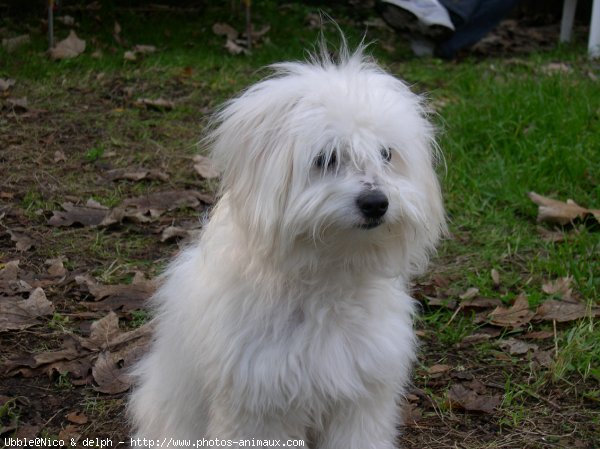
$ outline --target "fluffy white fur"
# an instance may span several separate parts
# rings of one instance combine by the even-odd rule
[[[213,158],[223,169],[221,197],[199,241],[181,253],[171,265],[154,300],[157,310],[155,339],[150,350],[136,368],[137,386],[131,397],[129,409],[136,437],[151,439],[233,439],[305,439],[307,446],[320,449],[392,449],[395,445],[398,406],[415,357],[415,338],[412,327],[413,302],[406,289],[410,277],[423,269],[444,228],[444,213],[436,174],[433,135],[420,99],[405,85],[364,56],[362,48],[352,54],[344,52],[337,63],[322,55],[304,63],[284,63],[273,66],[275,73],[224,105],[209,137]],[[364,217],[356,199],[373,190],[384,194],[389,203],[384,215],[375,221]]]

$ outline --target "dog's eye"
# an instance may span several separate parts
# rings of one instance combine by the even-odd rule
[[[386,162],[390,162],[392,157],[392,150],[389,148],[382,148],[381,151],[381,155],[384,161]]]
[[[336,152],[332,152],[328,154],[324,153],[320,153],[315,159],[314,162],[314,166],[318,168],[323,168],[330,169],[336,166],[337,162],[337,156]]]

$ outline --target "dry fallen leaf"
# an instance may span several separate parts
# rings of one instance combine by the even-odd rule
[[[123,56],[125,60],[132,61],[137,60],[137,55],[141,55],[150,54],[154,53],[156,51],[156,47],[151,45],[135,45],[133,49],[128,51],[125,51]]]
[[[5,263],[0,264],[1,269],[0,270],[0,281],[16,281],[18,276],[19,270],[19,260],[13,260]]]
[[[573,302],[559,301],[550,299],[543,302],[538,308],[535,314],[534,319],[537,321],[548,321],[567,322],[591,316],[592,317],[596,317],[600,316],[600,307],[589,307],[585,304],[577,302]]]
[[[100,310],[109,311],[121,309],[125,311],[142,309],[146,301],[154,292],[156,287],[153,281],[143,280],[131,284],[113,285],[104,285],[96,283],[94,280],[87,276],[76,276],[76,282],[80,285],[84,285],[95,300],[95,302],[81,302],[85,307],[92,310]]]
[[[155,52],[156,51],[156,47],[152,45],[135,45],[133,49],[134,52],[138,54],[151,54]]]
[[[22,35],[12,38],[8,38],[2,39],[2,46],[6,51],[6,52],[10,53],[16,50],[17,48],[30,42],[30,35]]]
[[[529,343],[519,340],[515,338],[509,338],[509,339],[497,342],[501,349],[507,351],[510,355],[519,355],[528,353],[530,351],[537,351],[539,347],[535,344]]]
[[[52,59],[64,59],[73,58],[78,56],[84,52],[86,47],[86,42],[83,40],[78,38],[75,32],[71,30],[68,37],[62,41],[58,42],[54,48],[50,49],[50,55]]]
[[[90,336],[86,339],[79,340],[83,347],[94,350],[102,348],[121,333],[118,322],[119,320],[117,314],[111,311],[105,317],[92,323],[90,327]]]
[[[80,224],[84,226],[98,226],[102,224],[105,219],[109,215],[110,211],[107,207],[100,205],[96,202],[87,201],[86,206],[78,206],[68,202],[63,203],[62,206],[65,211],[53,211],[53,216],[48,220],[48,224],[52,226],[70,226],[74,224]]]
[[[81,438],[80,425],[68,424],[63,428],[62,428],[58,434],[59,442],[60,440],[64,441],[77,442]]]
[[[11,237],[11,241],[15,242],[16,249],[19,251],[27,251],[35,245],[35,241],[31,238],[23,233],[10,230],[7,230],[7,232]]]
[[[213,33],[219,36],[226,36],[228,40],[232,40],[232,41],[236,40],[239,36],[239,32],[230,25],[226,23],[215,23],[212,28]]]
[[[406,403],[402,404],[400,412],[401,414],[401,426],[412,427],[418,427],[418,421],[421,421],[422,415],[421,408],[414,404]]]
[[[148,180],[154,180],[167,181],[170,177],[163,171],[152,169],[142,169],[144,168],[135,169],[115,169],[109,170],[105,173],[109,179],[114,181],[119,180],[125,180],[138,181],[147,179]]]
[[[64,265],[62,256],[57,258],[49,259],[44,262],[48,266],[47,273],[52,277],[65,277],[68,272]]]
[[[463,347],[489,340],[498,337],[501,333],[500,329],[490,326],[486,326],[479,329],[474,333],[463,338],[458,345],[459,347]]]
[[[494,286],[497,287],[500,285],[500,275],[498,271],[494,268],[492,268],[490,273]]]
[[[559,278],[553,281],[548,281],[542,285],[542,291],[547,294],[552,295],[556,295],[563,300],[568,301],[572,299],[572,289],[570,286],[573,279],[570,275],[566,277]]]
[[[130,384],[130,378],[126,373],[135,361],[144,353],[152,335],[152,324],[147,324],[132,331],[126,332],[118,330],[118,321],[115,314],[111,312],[104,318],[92,323],[92,332],[89,338],[73,335],[66,336],[62,349],[32,354],[11,360],[6,363],[6,373],[10,375],[20,374],[27,377],[43,374],[62,373],[69,373],[71,378],[74,383],[81,385],[90,382],[89,372],[92,372],[93,379],[97,384],[93,386],[96,391],[108,393],[118,393],[127,390]],[[73,420],[81,421],[86,418],[81,416],[76,417],[72,416]]]
[[[175,102],[161,98],[155,99],[139,98],[134,104],[139,107],[144,107],[148,109],[151,109],[159,111],[172,110],[175,106]]]
[[[55,163],[62,162],[66,162],[67,160],[67,158],[64,152],[59,150],[58,150],[54,152],[54,156],[53,160]]]
[[[454,385],[449,389],[447,394],[450,407],[465,410],[465,411],[478,412],[489,414],[493,413],[496,408],[501,402],[501,396],[497,395],[491,396],[478,394],[477,392],[462,385],[458,384],[459,385]]]
[[[42,288],[37,288],[30,293],[28,300],[24,300],[19,297],[3,297],[0,303],[0,331],[15,330],[21,330],[35,325],[39,323],[38,318],[44,316],[51,315],[54,311],[54,306],[47,298]]]
[[[467,291],[460,295],[459,296],[460,299],[463,300],[471,299],[475,297],[479,292],[479,289],[474,287],[470,287],[472,288],[467,289]]]
[[[243,54],[247,55],[251,53],[248,49],[241,46],[236,42],[230,39],[227,39],[225,46],[224,46],[230,54],[236,55]]]
[[[83,412],[79,411],[75,411],[66,415],[65,417],[69,422],[80,425],[85,424],[88,422],[88,418]]]
[[[23,97],[21,98],[8,98],[7,101],[13,111],[16,112],[20,113],[27,112],[29,109],[27,97]]]
[[[432,377],[438,377],[450,371],[452,368],[451,366],[443,364],[437,364],[432,366],[427,369],[427,373]]]
[[[549,367],[553,364],[554,360],[554,351],[552,350],[547,350],[545,351],[538,351],[534,352],[532,358],[540,365],[545,367]]]
[[[123,58],[128,61],[135,61],[137,58],[135,52],[131,51],[125,51],[123,55]]]
[[[15,374],[19,373],[28,378],[41,373],[51,373],[52,371],[65,372],[60,369],[56,369],[57,367],[64,368],[66,363],[77,359],[80,355],[78,348],[77,341],[70,337],[66,337],[64,341],[61,349],[25,355],[8,361],[6,365],[6,373],[11,374]]]
[[[115,394],[124,392],[128,390],[131,384],[131,380],[128,375],[126,370],[120,367],[123,362],[123,358],[120,353],[112,353],[108,351],[100,353],[92,369],[92,374],[95,381],[94,390],[108,394]]]
[[[201,231],[201,226],[197,225],[196,227],[188,228],[181,227],[177,226],[168,226],[161,232],[161,236],[160,241],[165,242],[170,240],[177,239],[190,240],[198,236]]]
[[[118,44],[121,45],[123,44],[122,38],[121,38],[120,34],[122,30],[121,26],[120,25],[117,21],[114,22],[113,31],[113,37]]]
[[[474,391],[478,394],[484,394],[488,391],[487,390],[486,386],[479,380],[475,378],[472,379],[472,380],[464,385],[466,388]],[[460,373],[462,374],[466,374],[466,376],[470,376],[469,375],[468,373]]]
[[[304,18],[304,22],[308,27],[310,29],[317,29],[321,27],[322,25],[323,17],[319,14],[310,12]]]
[[[194,164],[194,168],[199,175],[204,178],[207,179],[217,178],[220,174],[213,162],[210,158],[201,155],[197,155],[193,157]]]
[[[212,196],[204,194],[194,190],[176,190],[172,191],[155,192],[144,196],[124,200],[122,204],[123,208],[129,209],[133,208],[140,214],[154,218],[159,216],[166,211],[184,207],[196,208],[201,204],[212,204],[214,200]]]
[[[95,383],[94,390],[104,393],[113,394],[124,392],[130,387],[132,380],[129,374],[129,370],[135,361],[144,354],[151,338],[152,332],[152,324],[148,324],[129,332],[123,332],[115,336],[103,346],[103,350],[99,355],[92,368],[92,373]]]
[[[469,308],[478,309],[488,309],[497,307],[502,306],[502,301],[498,298],[473,298],[471,299],[464,300],[460,302],[460,307],[463,309],[471,309]]]
[[[554,332],[550,331],[533,331],[535,332],[530,332],[521,336],[521,338],[526,339],[538,340],[551,338],[554,337]]]
[[[165,212],[178,208],[187,207],[195,208],[202,204],[211,204],[215,201],[212,196],[193,190],[178,190],[172,191],[156,192],[145,196],[127,199],[119,206],[110,209],[93,200],[88,200],[85,206],[78,206],[68,202],[62,204],[64,211],[53,211],[53,216],[47,221],[50,226],[70,226],[76,224],[95,227],[107,227],[121,222],[125,219],[140,223],[145,223],[155,220]]]
[[[591,216],[600,224],[600,210],[594,209],[587,209],[580,206],[570,199],[564,202],[544,197],[534,192],[529,192],[530,199],[539,206],[537,221],[544,222],[555,223],[561,225],[565,225],[571,223],[578,218],[582,220]]]
[[[6,91],[16,83],[17,82],[13,79],[6,79],[0,78],[0,92],[2,92]]]
[[[492,338],[494,338],[490,335],[485,333],[475,333],[465,337],[460,341],[459,346],[460,347],[464,347],[478,343],[479,343],[490,340]]]
[[[42,426],[40,425],[20,424],[14,436],[15,438],[19,439],[34,439],[38,435],[42,428]]]
[[[62,16],[60,16],[56,18],[57,21],[67,26],[75,26],[75,20],[72,16],[66,15]]]
[[[565,63],[559,62],[552,62],[544,65],[540,68],[542,73],[549,75],[560,73],[567,74],[565,73],[570,73],[573,71],[572,67]]]
[[[520,294],[516,299],[511,307],[499,306],[491,312],[488,316],[491,324],[503,327],[519,328],[528,323],[529,323],[535,314],[534,312],[529,310],[529,305],[527,297],[524,294]]]

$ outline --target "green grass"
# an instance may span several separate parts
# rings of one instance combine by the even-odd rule
[[[600,346],[597,341],[590,337],[598,335],[597,325],[591,320],[582,320],[579,324],[566,331],[560,340],[558,354],[554,364],[552,374],[555,381],[566,378],[570,374],[574,373],[584,379],[592,378],[595,382],[600,382],[600,366],[598,362],[600,359]],[[596,396],[599,389],[595,388]]]

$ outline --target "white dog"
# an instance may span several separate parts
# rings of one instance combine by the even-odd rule
[[[398,406],[415,357],[415,337],[412,327],[414,305],[407,288],[410,277],[422,271],[445,226],[440,189],[436,175],[433,133],[420,98],[402,82],[383,71],[359,49],[351,55],[346,49],[335,63],[325,53],[305,63],[295,62],[274,65],[274,75],[252,86],[221,109],[209,138],[214,159],[223,169],[221,197],[199,241],[180,254],[166,272],[164,282],[154,299],[157,309],[155,342],[136,369],[137,383],[129,407],[135,435],[172,447],[179,440],[203,441],[197,447],[219,444],[240,447],[263,444],[324,449],[391,449],[395,446]]]

